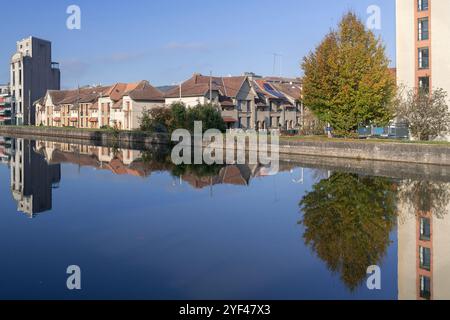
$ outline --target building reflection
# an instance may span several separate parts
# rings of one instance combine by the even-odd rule
[[[450,299],[450,217],[448,213],[450,209],[450,184],[426,181],[405,181],[401,187],[399,194],[398,243],[398,287],[400,300],[446,300]]]
[[[13,197],[17,203],[18,211],[25,213],[30,217],[34,217],[35,215],[52,209],[52,196],[53,188],[57,187],[61,179],[61,169],[59,164],[48,164],[45,158],[35,151],[35,142],[22,139],[14,139],[10,141],[9,161],[11,182],[11,190]]]
[[[18,210],[33,218],[38,214],[52,209],[52,190],[58,188],[61,180],[61,164],[72,164],[78,166],[79,170],[84,167],[110,171],[116,175],[126,175],[147,178],[154,172],[170,172],[181,183],[186,183],[195,189],[212,188],[216,185],[226,184],[244,186],[248,186],[253,178],[267,175],[266,167],[259,165],[231,165],[227,166],[189,165],[175,166],[170,159],[170,151],[167,147],[157,146],[143,151],[108,147],[46,141],[2,138],[0,142],[0,158],[3,164],[7,164],[10,168],[11,189],[13,197],[18,205]],[[290,170],[295,166],[286,164],[281,166],[282,171]]]
[[[367,277],[366,270],[369,265],[381,265],[390,243],[390,234],[397,224],[398,255],[397,260],[398,300],[450,300],[450,183],[419,180],[392,180],[387,178],[362,176],[354,174],[334,172],[327,178],[323,178],[301,199],[300,206],[304,216],[300,223],[304,228],[303,240],[324,262],[330,271],[339,275],[343,283],[352,291],[363,285]]]

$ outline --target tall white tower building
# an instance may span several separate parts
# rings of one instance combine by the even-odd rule
[[[409,88],[423,88],[429,90],[441,88],[450,93],[450,21],[449,17],[450,11],[450,0],[396,0],[397,54],[397,79],[398,85],[403,85]]]

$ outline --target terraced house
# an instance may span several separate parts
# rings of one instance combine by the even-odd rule
[[[111,86],[86,87],[73,90],[48,91],[45,97],[36,102],[36,124],[44,126],[87,128],[100,128],[108,126],[123,130],[133,130],[139,128],[141,115],[147,110],[158,107],[169,106],[176,102],[182,102],[189,108],[202,104],[211,103],[219,107],[224,121],[229,129],[242,129],[267,130],[271,129],[286,130],[300,129],[305,126],[305,110],[301,102],[301,82],[297,79],[273,78],[264,78],[249,74],[241,76],[220,77],[204,76],[200,74],[194,74],[190,79],[164,93],[150,85],[146,80],[134,83],[117,83]]]
[[[158,90],[153,87],[146,81],[139,81],[141,82],[130,84],[120,83],[110,86],[102,86],[82,88],[74,90],[48,91],[45,97],[36,102],[36,124],[44,126],[63,127],[90,128],[100,128],[106,126],[114,127],[123,130],[132,130],[139,127],[139,119],[144,111],[157,106],[164,106],[164,101],[163,94]]]
[[[258,130],[277,129],[282,129],[286,130],[299,128],[302,121],[303,108],[300,102],[301,92],[300,82],[294,83],[282,78],[262,78],[251,74],[242,76],[226,77],[212,77],[199,74],[194,74],[191,78],[166,93],[166,104],[169,105],[175,102],[182,102],[189,107],[193,107],[199,104],[212,103],[220,106],[223,118],[230,129],[254,129]]]
[[[64,127],[91,128],[98,128],[98,100],[110,87],[97,86],[77,89],[73,90],[49,90],[46,95],[35,103],[36,107],[36,125],[41,126]]]
[[[123,130],[131,130],[139,128],[140,124],[140,119],[144,111],[154,108],[164,106],[164,94],[160,91],[152,86],[146,81],[139,81],[141,82],[128,84],[122,83],[118,83],[112,86],[98,99],[99,111],[98,117],[100,127],[104,126],[108,126]]]

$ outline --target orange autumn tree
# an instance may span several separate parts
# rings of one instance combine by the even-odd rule
[[[340,23],[337,31],[331,31],[317,48],[304,59],[302,66],[304,73],[303,86],[304,104],[322,121],[330,124],[338,135],[348,135],[355,131],[360,124],[368,124],[383,125],[387,123],[393,118],[392,101],[395,95],[396,83],[389,70],[389,60],[386,55],[384,46],[371,31],[367,30],[364,25],[355,14],[350,12],[345,15]]]

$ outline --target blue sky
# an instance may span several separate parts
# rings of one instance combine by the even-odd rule
[[[336,25],[347,10],[354,10],[364,21],[368,16],[366,12],[369,5],[378,5],[381,9],[382,29],[375,32],[382,37],[393,65],[395,65],[395,0],[231,0],[151,0],[108,1],[98,0],[47,0],[43,1],[21,0],[21,7],[29,9],[21,13],[21,19],[11,13],[17,10],[16,2],[2,2],[2,27],[0,31],[2,42],[0,53],[0,83],[8,82],[9,59],[15,48],[16,41],[31,35],[53,41],[53,60],[61,62],[62,84],[64,88],[88,84],[108,84],[116,82],[132,82],[145,79],[156,85],[170,85],[186,79],[196,72],[207,74],[211,71],[217,75],[241,74],[247,70],[263,75],[273,75],[273,52],[283,55],[277,61],[276,74],[280,73],[284,76],[301,76],[300,63],[303,57],[316,46],[327,32]],[[81,30],[67,30],[66,25],[66,8],[74,3],[81,8],[82,18]]]

